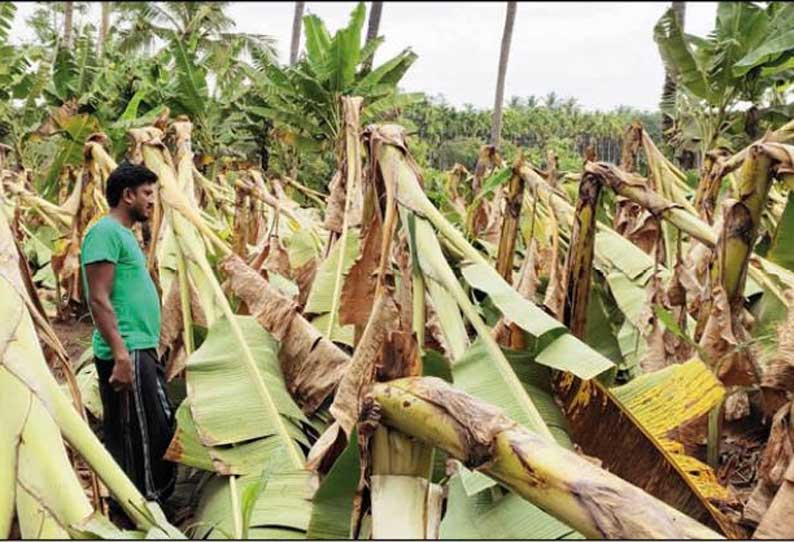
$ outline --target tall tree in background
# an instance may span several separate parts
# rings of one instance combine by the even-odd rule
[[[371,9],[368,21],[368,25],[365,44],[368,43],[377,38],[383,6],[383,1],[373,1],[371,4]],[[374,58],[374,54],[363,63],[362,69],[366,72],[370,71]]]
[[[73,1],[66,1],[64,4],[64,36],[63,34],[64,45],[67,49],[71,49],[72,44],[73,24],[73,19],[74,5]]]
[[[662,131],[664,140],[668,142],[670,135],[669,131],[673,125],[673,117],[672,113],[669,109],[669,105],[674,105],[677,88],[676,80],[667,68],[665,70],[665,78],[662,93]],[[681,1],[675,1],[671,4],[680,28],[683,30],[685,22],[685,13],[686,3]]]
[[[504,27],[501,45],[495,101],[492,119],[491,136],[491,144],[498,146],[500,141],[504,95],[504,86],[513,28],[514,24],[516,9],[516,2],[508,2]]]
[[[97,54],[101,55],[104,49],[104,44],[107,38],[110,24],[111,3],[107,1],[103,1],[101,4],[101,17],[97,45]]]
[[[305,3],[306,2],[295,2],[295,8],[292,29],[290,57],[290,66],[294,65],[297,61],[300,45],[301,27]]]
[[[120,51],[128,53],[146,52],[147,56],[153,54],[156,38],[168,44],[174,37],[186,44],[188,39],[196,39],[196,50],[211,57],[208,63],[212,64],[220,57],[224,57],[233,51],[238,57],[243,51],[262,50],[268,55],[274,55],[273,38],[269,36],[235,31],[235,22],[227,12],[230,2],[175,2],[119,2],[112,7],[118,14],[114,38]]]

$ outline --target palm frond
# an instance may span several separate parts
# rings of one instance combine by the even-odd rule
[[[5,44],[12,26],[17,9],[13,2],[2,2],[0,5],[0,45]]]

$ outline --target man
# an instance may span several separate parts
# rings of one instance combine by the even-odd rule
[[[162,503],[173,490],[176,472],[174,464],[162,459],[173,435],[173,413],[165,392],[163,369],[156,354],[160,333],[160,303],[155,286],[147,270],[146,259],[131,229],[136,222],[144,222],[149,219],[154,205],[156,174],[144,167],[124,163],[112,172],[107,181],[106,196],[110,209],[109,214],[96,222],[86,234],[81,249],[81,267],[87,299],[95,327],[92,340],[104,412],[103,431],[105,446],[145,497]]]

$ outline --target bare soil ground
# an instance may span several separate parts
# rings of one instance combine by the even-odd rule
[[[90,316],[86,315],[84,318],[68,322],[59,322],[52,319],[52,326],[67,352],[73,365],[74,365],[83,353],[91,344],[91,337],[93,326]]]

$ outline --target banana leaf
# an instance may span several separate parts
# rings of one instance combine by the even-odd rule
[[[314,495],[311,516],[306,535],[308,539],[349,539],[352,535],[351,531],[354,509],[354,498],[359,484],[360,466],[358,443],[357,439],[351,438],[344,450],[336,460]],[[355,429],[351,434],[356,434]]]
[[[330,312],[333,302],[332,298],[341,249],[341,245],[336,243],[328,256],[318,267],[316,275],[305,306],[304,313],[322,314]],[[357,235],[348,235],[346,241],[342,264],[342,281],[358,256],[360,242]]]
[[[794,231],[794,191],[789,193],[785,209],[783,214],[779,222],[770,247],[766,255],[767,259],[774,263],[784,267],[790,271],[794,271],[794,235],[790,234]]]
[[[709,501],[730,500],[728,491],[718,483],[710,467],[683,453],[683,445],[670,437],[670,433],[683,425],[703,416],[722,400],[725,391],[710,369],[698,359],[681,364],[673,365],[662,370],[642,375],[624,386],[608,389],[596,380],[576,382],[570,374],[557,382],[557,391],[564,404],[564,411],[570,423],[572,436],[586,454],[599,458],[607,469],[697,520],[728,535],[738,534],[735,525]]]
[[[186,399],[178,408],[176,414],[177,430],[165,455],[166,459],[205,470],[227,475],[242,475],[260,472],[263,464],[272,457],[276,459],[270,462],[274,468],[290,467],[287,463],[280,463],[278,458],[283,456],[283,452],[280,448],[280,441],[276,438],[270,437],[253,439],[242,443],[223,446],[205,446],[201,441],[190,411],[190,400]]]
[[[502,313],[536,338],[548,335],[546,339],[557,337],[535,359],[539,363],[572,372],[587,379],[613,367],[613,363],[568,333],[564,326],[540,308],[527,300],[511,287],[464,237],[462,233],[449,223],[427,197],[419,184],[416,170],[407,159],[403,132],[398,126],[389,125],[380,127],[370,136],[383,144],[378,145],[379,152],[376,157],[384,174],[391,177],[385,181],[396,184],[398,201],[401,206],[414,212],[431,222],[448,244],[465,256],[466,260],[461,266],[464,277],[473,286],[489,294]],[[418,242],[422,242],[426,236],[436,238],[432,230],[422,235],[417,232]],[[419,250],[420,259],[425,255]]]
[[[272,472],[269,476],[266,490],[260,494],[253,505],[249,526],[249,538],[254,539],[305,539],[311,512],[311,474],[307,471]],[[197,526],[192,534],[193,539],[214,538],[234,538],[233,513],[231,501],[231,485],[226,477],[217,476],[210,480],[204,488],[194,518]],[[260,473],[240,477],[236,482],[236,498],[239,503],[247,488],[257,483],[260,479]]]
[[[700,98],[708,100],[713,96],[704,67],[699,64],[698,58],[692,51],[685,38],[684,33],[678,20],[674,9],[669,8],[654,27],[654,39],[658,45],[660,54],[666,68],[686,90]]]
[[[441,524],[440,538],[456,540],[467,539],[529,539],[538,540],[583,538],[580,534],[563,523],[552,517],[514,493],[489,492],[485,491],[472,495],[465,490],[460,474],[455,474],[448,483],[447,512]]]
[[[103,406],[101,400],[99,389],[98,374],[94,363],[87,363],[75,374],[82,402],[90,413],[99,420],[103,420]]]
[[[269,418],[269,411],[258,401],[257,390],[251,384],[246,371],[238,361],[241,356],[240,348],[231,332],[231,325],[225,317],[210,327],[207,337],[200,347],[189,357],[187,364],[187,385],[191,411],[196,428],[202,442],[210,446],[239,443],[276,434],[276,421]],[[250,316],[234,316],[236,324],[240,329],[254,359],[259,373],[275,406],[282,417],[282,423],[288,426],[293,437],[301,434],[296,425],[307,420],[286,390],[277,356],[277,342]],[[305,441],[305,437],[298,438]]]

